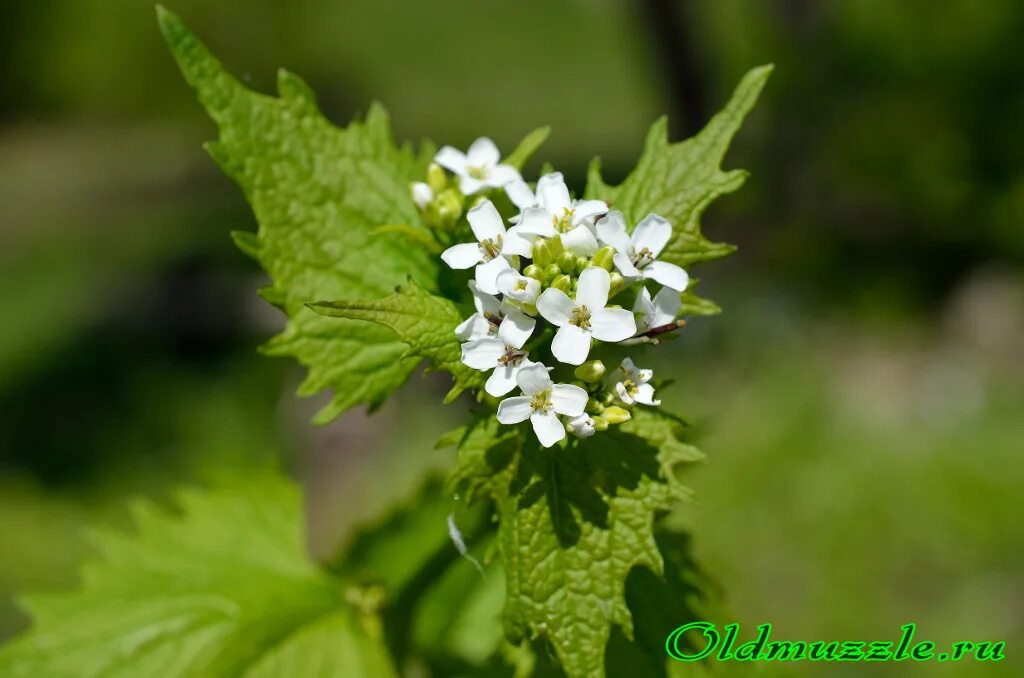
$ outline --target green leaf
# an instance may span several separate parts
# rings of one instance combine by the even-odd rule
[[[30,596],[21,601],[34,620],[33,628],[0,650],[0,674],[7,676],[93,676],[158,677],[178,675],[394,675],[371,613],[357,613],[344,602],[341,585],[311,563],[305,551],[300,493],[293,484],[277,477],[257,476],[237,485],[214,491],[186,491],[179,496],[180,515],[171,514],[148,503],[137,504],[134,511],[137,534],[129,535],[108,531],[97,532],[93,538],[101,558],[84,566],[81,588],[76,592]]]
[[[568,676],[603,676],[605,647],[615,625],[630,639],[634,625],[624,595],[627,576],[634,567],[643,566],[660,576],[663,563],[653,533],[654,516],[689,494],[676,477],[677,466],[703,458],[699,451],[677,439],[679,422],[656,411],[634,409],[634,419],[577,445],[574,441],[564,448],[542,449],[525,427],[497,427],[488,417],[463,431],[459,464],[452,477],[453,485],[478,495],[485,489],[497,504],[499,519],[498,543],[506,573],[505,631],[515,644],[525,637],[544,638],[551,644]]]
[[[535,130],[530,133],[522,140],[517,148],[504,159],[504,163],[521,170],[523,166],[533,155],[546,140],[550,133],[550,127],[543,127]]]
[[[709,242],[701,233],[700,218],[705,209],[719,196],[735,191],[742,185],[748,174],[742,170],[723,171],[720,166],[731,141],[755,103],[772,70],[771,65],[754,68],[742,79],[728,104],[695,137],[679,143],[670,143],[667,134],[667,120],[663,117],[653,125],[646,138],[643,153],[636,167],[621,185],[614,187],[606,185],[600,174],[600,162],[597,158],[590,166],[586,197],[605,200],[624,213],[629,223],[635,224],[648,214],[655,213],[671,221],[674,227],[674,236],[659,258],[684,267],[699,262],[721,258],[736,250],[731,244]]]
[[[380,299],[345,301],[319,302],[309,304],[309,308],[322,316],[374,323],[389,328],[408,349],[401,355],[401,359],[420,358],[429,360],[435,369],[448,371],[454,376],[455,384],[444,400],[449,403],[465,390],[482,388],[485,374],[462,363],[460,342],[455,334],[455,328],[464,319],[455,304],[444,298],[429,293],[410,279],[407,284],[396,288],[391,295]]]
[[[408,147],[398,148],[393,141],[386,112],[374,104],[364,122],[355,122],[343,129],[335,127],[318,111],[312,91],[297,76],[281,70],[278,77],[278,98],[253,92],[236,80],[174,14],[158,7],[159,25],[184,75],[220,131],[220,139],[206,146],[216,162],[242,189],[260,225],[255,237],[234,237],[244,251],[257,259],[273,280],[264,297],[283,308],[289,318],[286,329],[264,348],[269,355],[294,357],[308,368],[308,376],[298,391],[305,396],[333,388],[333,399],[317,417],[326,421],[360,402],[375,407],[406,380],[418,361],[402,357],[407,348],[388,329],[364,322],[328,320],[306,309],[305,303],[321,299],[361,299],[385,295],[410,275],[431,291],[436,283],[437,261],[423,247],[411,247],[401,238],[375,233],[379,225],[420,223],[410,195],[410,182],[422,178],[433,149],[425,148],[418,158]]]

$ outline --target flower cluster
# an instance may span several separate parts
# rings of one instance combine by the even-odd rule
[[[590,358],[597,347],[652,342],[684,323],[676,318],[690,278],[680,266],[657,259],[672,238],[672,224],[651,213],[630,230],[624,215],[600,200],[573,200],[560,172],[542,175],[532,189],[509,164],[502,164],[499,151],[491,140],[481,137],[464,153],[447,146],[438,151],[425,182],[412,185],[412,198],[444,248],[440,258],[452,269],[474,269],[469,285],[476,311],[455,329],[462,344],[462,361],[473,369],[490,372],[484,390],[498,401],[497,420],[510,425],[529,420],[541,444],[548,447],[566,438],[566,430],[582,439],[628,420],[633,406],[657,406],[652,370],[638,368],[628,356],[607,375],[603,361]],[[498,205],[517,211],[504,219]],[[614,301],[632,299],[631,311]],[[564,375],[564,383],[555,383],[551,374]],[[647,283],[660,286],[653,298]],[[521,395],[508,396],[518,387]]]

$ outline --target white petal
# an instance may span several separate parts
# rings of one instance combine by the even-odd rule
[[[512,268],[509,262],[502,256],[498,256],[488,262],[478,265],[475,270],[475,279],[477,284],[481,291],[490,294],[497,294],[499,293],[496,283],[497,276],[504,270]]]
[[[499,338],[507,344],[521,349],[533,332],[536,325],[536,320],[515,309],[510,309],[499,327],[498,334]]]
[[[654,406],[660,405],[661,401],[654,398],[655,391],[652,385],[648,384],[640,384],[637,389],[637,393],[635,397],[636,402],[647,405]]]
[[[503,164],[499,164],[488,172],[485,182],[490,186],[496,188],[500,188],[516,180],[522,180],[519,172],[512,166]]]
[[[519,369],[514,366],[508,366],[498,365],[487,380],[485,384],[485,391],[489,394],[495,397],[500,397],[505,395],[512,391],[516,386],[516,373]]]
[[[429,185],[423,182],[414,182],[411,191],[413,200],[417,207],[422,209],[433,200],[434,194]]]
[[[566,428],[574,435],[580,438],[586,438],[595,434],[596,430],[593,418],[586,414],[582,414],[572,418],[566,422]]]
[[[633,314],[625,309],[605,308],[594,312],[591,317],[591,332],[594,338],[607,342],[617,342],[622,341],[636,334],[636,326]]]
[[[565,210],[572,208],[572,202],[562,174],[559,171],[540,177],[537,186],[537,195],[540,205],[554,216],[561,216]]]
[[[604,214],[608,212],[608,206],[604,201],[596,200],[580,200],[575,203],[574,207],[573,224],[578,225],[585,223],[591,223],[596,216]]]
[[[652,301],[651,296],[646,287],[643,287],[637,297],[634,304],[633,309],[638,332],[644,332],[652,327],[655,316],[655,305]]]
[[[464,175],[467,170],[467,158],[465,154],[450,146],[443,146],[434,157],[434,162],[454,173],[458,175]]]
[[[644,278],[652,279],[661,284],[678,292],[685,291],[689,283],[689,277],[685,270],[678,266],[667,262],[655,261],[649,264],[644,268],[642,273]]]
[[[455,333],[458,338],[464,341],[469,341],[489,336],[491,328],[491,323],[479,313],[475,313],[464,321],[456,328]]]
[[[552,386],[553,384],[548,373],[548,369],[542,363],[534,363],[521,368],[516,375],[517,383],[520,388],[526,396],[531,396],[536,393]]]
[[[623,276],[627,278],[637,278],[642,276],[642,272],[633,265],[628,255],[624,252],[616,250],[613,257],[613,261],[616,267]]]
[[[551,350],[555,358],[562,362],[573,365],[581,365],[587,359],[591,346],[591,335],[577,326],[567,324],[559,328],[552,341]]]
[[[515,205],[522,211],[529,207],[533,207],[537,205],[537,200],[535,194],[529,187],[527,183],[520,178],[507,183],[504,188],[511,202]]]
[[[479,370],[488,370],[498,365],[498,359],[505,353],[505,342],[498,338],[488,337],[471,341],[462,345],[462,362],[472,368]]]
[[[645,384],[650,381],[653,377],[653,370],[647,368],[643,368],[637,370],[635,374],[635,382],[638,384]]]
[[[665,325],[675,321],[677,315],[681,307],[681,300],[679,292],[665,285],[655,296],[653,302],[653,316],[651,320],[651,327],[656,327]]]
[[[485,168],[494,166],[498,164],[500,157],[500,152],[492,140],[486,137],[480,137],[471,144],[466,155],[469,166]]]
[[[629,395],[628,391],[625,386],[622,382],[618,382],[615,386],[616,393],[619,399],[624,403],[628,405],[634,404],[633,398]]]
[[[626,356],[622,361],[619,369],[624,373],[630,378],[638,371],[635,364],[630,357]]]
[[[480,243],[486,240],[495,240],[500,236],[504,236],[506,232],[504,223],[494,204],[489,200],[484,200],[467,212],[467,219],[475,236]]]
[[[569,384],[556,384],[552,386],[551,399],[553,409],[559,414],[575,417],[583,414],[588,398],[587,392],[582,388],[578,386]]]
[[[656,258],[666,246],[672,235],[672,226],[668,221],[658,215],[650,214],[637,225],[632,234],[631,239],[634,248],[639,251],[645,248],[650,250],[652,257]]]
[[[442,260],[453,269],[466,269],[471,267],[480,262],[482,258],[482,253],[480,247],[477,243],[461,243],[448,248],[441,254]]]
[[[488,313],[495,316],[502,316],[501,303],[494,295],[481,292],[479,288],[474,280],[469,280],[468,285],[474,297],[474,305],[478,312],[482,314]]]
[[[507,232],[504,238],[501,253],[507,256],[512,256],[516,255],[524,257],[532,258],[532,250],[534,242],[538,236],[523,230],[521,225],[517,225],[510,228]]]
[[[580,225],[561,235],[561,241],[565,249],[578,256],[584,256],[589,257],[596,253],[598,249],[598,242],[592,231],[586,225]]]
[[[553,223],[553,217],[551,213],[545,209],[540,207],[531,207],[524,210],[519,225],[524,231],[548,237],[554,237],[557,233]]]
[[[598,267],[591,267],[584,270],[578,278],[576,294],[576,306],[586,305],[591,312],[604,308],[607,303],[610,286],[610,274],[605,269]]]
[[[521,275],[513,269],[509,269],[498,275],[497,284],[501,293],[518,302],[531,304],[535,303],[541,286],[538,280]]]
[[[488,187],[484,181],[471,177],[468,175],[462,175],[459,179],[459,187],[462,193],[468,197]]]
[[[497,410],[497,418],[500,423],[505,424],[515,424],[527,420],[533,412],[531,405],[532,398],[529,396],[517,396],[502,400],[499,404]]]
[[[598,237],[602,242],[615,248],[617,252],[628,253],[631,244],[623,215],[618,211],[614,211],[609,213],[597,222],[596,229]]]
[[[544,447],[550,447],[565,438],[565,429],[562,423],[554,412],[550,411],[546,413],[534,412],[530,417],[533,428],[540,444]]]
[[[536,304],[539,313],[547,320],[557,326],[563,326],[567,324],[575,307],[575,303],[562,291],[556,288],[547,288],[538,298]]]

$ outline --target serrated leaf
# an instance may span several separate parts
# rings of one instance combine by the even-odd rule
[[[137,535],[100,531],[93,537],[101,558],[83,568],[81,589],[70,593],[29,596],[22,601],[34,620],[33,628],[0,650],[0,674],[7,676],[120,676],[138,678],[183,675],[284,675],[275,669],[291,666],[293,675],[393,675],[389,658],[370,621],[358,618],[343,600],[341,586],[308,560],[302,538],[303,524],[300,493],[293,484],[275,476],[256,476],[239,485],[215,491],[190,491],[180,494],[180,516],[144,502],[134,510]]]
[[[755,103],[773,68],[769,65],[753,69],[743,78],[725,108],[711,119],[705,128],[693,138],[677,143],[670,143],[667,134],[667,120],[663,117],[653,125],[647,136],[641,157],[636,167],[621,185],[614,187],[608,186],[601,177],[599,159],[592,163],[588,174],[587,197],[605,200],[624,213],[629,223],[635,224],[648,214],[655,213],[669,220],[674,226],[673,238],[658,258],[684,267],[726,256],[736,250],[732,245],[711,242],[701,234],[700,216],[717,197],[738,190],[748,174],[741,170],[724,171],[719,167],[731,141]]]
[[[456,305],[447,299],[429,293],[414,282],[410,280],[387,297],[367,300],[319,302],[308,304],[313,311],[327,317],[369,322],[389,328],[408,348],[401,358],[415,357],[429,360],[435,369],[447,371],[453,375],[455,383],[444,402],[449,402],[466,390],[482,388],[486,374],[468,367],[461,360],[461,345],[454,331],[463,318]]]
[[[632,638],[632,618],[624,597],[626,579],[633,567],[643,566],[660,575],[663,563],[653,535],[654,516],[688,494],[676,477],[676,466],[700,459],[700,452],[677,439],[678,422],[657,412],[635,410],[632,421],[569,447],[542,449],[524,428],[500,428],[483,419],[464,432],[455,484],[479,492],[485,488],[497,505],[499,518],[498,543],[506,573],[507,596],[504,616],[506,632],[513,643],[524,637],[549,640],[568,676],[604,676],[604,651],[614,625],[620,627],[626,636]]]
[[[299,393],[307,395],[332,388],[334,397],[317,418],[323,422],[362,402],[374,407],[405,381],[418,362],[402,358],[405,348],[386,328],[363,322],[328,320],[310,311],[304,304],[320,299],[355,299],[382,296],[410,275],[431,290],[436,283],[437,260],[421,247],[411,247],[400,238],[374,233],[383,224],[417,224],[419,217],[410,197],[410,182],[423,176],[431,148],[416,157],[408,147],[399,149],[392,140],[387,114],[375,104],[364,120],[339,129],[321,115],[311,91],[298,77],[283,70],[278,73],[278,98],[255,93],[236,80],[174,14],[159,8],[159,23],[183,74],[218,127],[221,139],[208,145],[209,152],[227,174],[239,184],[252,208],[259,226],[256,238],[235,238],[244,252],[257,258],[274,283],[265,296],[283,308],[290,318],[285,330],[264,348],[269,355],[294,357],[309,369]]]

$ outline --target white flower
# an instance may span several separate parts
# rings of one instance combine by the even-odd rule
[[[631,405],[637,403],[654,406],[660,405],[660,400],[654,400],[654,387],[648,383],[653,378],[653,371],[649,369],[640,369],[635,366],[631,359],[626,357],[617,371],[623,378],[614,386],[618,397],[624,404]]]
[[[476,312],[457,326],[455,333],[458,338],[466,341],[496,335],[499,326],[504,318],[507,309],[505,304],[498,300],[495,296],[481,292],[475,281],[471,280],[468,285],[473,295]]]
[[[567,429],[575,436],[581,438],[586,438],[595,434],[596,430],[593,418],[585,413],[570,419],[566,422]]]
[[[549,288],[540,295],[536,304],[539,312],[544,318],[559,328],[552,342],[552,353],[559,361],[579,366],[586,360],[589,353],[592,338],[608,342],[621,342],[637,333],[633,313],[620,308],[606,308],[610,286],[610,275],[604,268],[592,267],[583,270],[578,279],[575,299],[571,299],[558,288]]]
[[[626,223],[621,212],[615,211],[608,214],[596,224],[598,236],[602,242],[615,248],[614,262],[619,271],[627,278],[648,278],[680,292],[684,291],[689,283],[688,274],[680,266],[656,260],[671,238],[672,226],[668,221],[654,214],[648,215],[636,227],[631,235],[627,234]]]
[[[423,209],[434,199],[434,194],[432,189],[427,183],[421,182],[413,182],[411,189],[412,199],[418,208]]]
[[[633,309],[637,327],[637,333],[642,334],[653,328],[664,326],[674,322],[681,305],[681,300],[678,292],[668,287],[663,287],[653,299],[645,286],[640,292],[634,304]]]
[[[509,183],[506,188],[509,198],[521,209],[521,214],[513,220],[516,225],[509,231],[509,238],[516,253],[527,257],[532,250],[532,243],[539,236],[552,237],[560,233],[563,247],[577,256],[592,256],[598,248],[593,221],[597,216],[608,211],[607,203],[597,200],[572,200],[561,173],[556,172],[541,177],[538,182],[536,194],[532,193],[527,185],[521,181]]]
[[[565,426],[557,415],[577,417],[583,414],[588,397],[587,392],[578,386],[563,384],[554,384],[550,378],[546,367],[538,363],[520,369],[517,375],[517,382],[524,395],[508,398],[500,402],[497,411],[497,419],[503,424],[515,424],[530,419],[541,446],[548,447],[565,438]]]
[[[496,337],[487,337],[476,339],[462,345],[462,362],[475,369],[483,371],[494,369],[485,386],[486,392],[493,396],[504,396],[516,386],[516,377],[520,370],[536,363],[528,360],[526,352],[522,351],[523,346],[535,328],[536,320],[515,309],[507,309],[505,317],[499,325]]]
[[[506,229],[499,213],[491,201],[485,200],[467,212],[467,219],[478,242],[474,243],[461,243],[448,248],[441,254],[441,259],[453,269],[466,269],[478,264],[475,273],[475,278],[480,290],[489,294],[497,294],[496,277],[504,270],[512,268],[503,254],[508,254],[505,244]]]
[[[538,280],[522,275],[513,269],[506,269],[499,274],[496,281],[499,291],[508,298],[524,304],[534,304],[540,292],[541,284]]]
[[[442,147],[435,156],[434,161],[460,177],[460,189],[464,195],[472,195],[486,188],[499,188],[509,182],[521,178],[519,172],[508,164],[499,164],[500,153],[493,141],[485,137],[480,137],[472,143],[466,154],[450,146]]]

